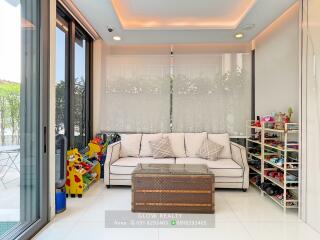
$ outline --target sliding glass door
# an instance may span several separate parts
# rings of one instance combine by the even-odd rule
[[[88,77],[89,55],[89,46],[87,38],[85,34],[80,29],[76,29],[74,49],[75,53],[74,68],[74,89],[73,94],[74,103],[73,101],[74,113],[74,134],[73,132],[74,140],[74,146],[80,148],[86,145],[87,141],[88,127],[87,125],[88,121],[87,116],[89,116],[87,106],[87,84],[89,81]]]
[[[56,37],[56,134],[60,134],[65,135],[68,127],[68,122],[69,116],[67,107],[68,99],[68,80],[67,82],[68,74],[68,41],[69,37],[68,28],[68,23],[61,17],[57,16]]]
[[[56,43],[56,78],[56,134],[62,134],[66,136],[68,140],[68,146],[71,148],[76,147],[80,149],[86,146],[90,137],[91,128],[90,119],[90,84],[91,48],[92,40],[89,36],[60,5],[57,12]]]
[[[48,106],[47,102],[48,94],[47,88],[48,74],[48,37],[49,25],[48,21],[49,15],[48,1],[42,0],[0,0],[0,118],[0,223],[0,238],[9,239],[14,239],[18,237],[22,239],[28,239],[47,222],[48,202],[48,193],[47,188],[48,184],[47,151],[47,112]]]

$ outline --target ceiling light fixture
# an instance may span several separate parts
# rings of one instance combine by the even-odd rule
[[[237,39],[240,39],[244,37],[244,34],[240,32],[238,33],[237,33],[233,36]]]
[[[121,37],[119,36],[113,36],[113,40],[118,41],[122,40],[121,39]]]

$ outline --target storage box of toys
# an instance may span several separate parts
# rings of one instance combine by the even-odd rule
[[[82,197],[82,195],[91,185],[102,177],[104,177],[100,175],[104,173],[103,168],[106,156],[107,149],[107,145],[120,140],[120,136],[116,133],[109,134],[103,133],[98,135],[89,142],[87,147],[80,151],[79,152],[77,148],[69,150],[67,153],[67,171],[66,190],[67,196],[76,197],[74,196]]]
[[[66,190],[67,196],[76,197],[76,196],[81,197],[86,190],[88,190],[91,184],[100,179],[100,174],[101,170],[100,168],[100,164],[98,160],[94,158],[89,158],[88,154],[80,154],[77,148],[67,151],[67,167],[66,186]]]
[[[98,134],[97,134],[95,139],[89,143],[89,147],[93,152],[94,155],[95,153],[98,157],[101,165],[101,178],[105,177],[104,176],[104,170],[103,172],[105,160],[106,159],[107,149],[108,145],[118,141],[120,141],[120,135],[117,133],[111,133],[103,132]]]

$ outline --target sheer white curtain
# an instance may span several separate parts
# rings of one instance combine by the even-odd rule
[[[234,136],[240,136],[245,135],[245,123],[251,116],[251,57],[249,53],[231,53],[229,54],[182,54],[173,56],[173,63],[170,63],[170,55],[109,55],[107,59],[106,72],[106,81],[105,81],[102,117],[102,129],[107,131],[128,132],[171,132],[170,122],[172,121],[172,132],[198,132],[205,131],[214,133],[227,132]],[[170,101],[170,94],[172,94],[172,107]],[[169,113],[172,108],[172,114]]]
[[[106,72],[105,93],[104,108],[102,126],[102,130],[121,132],[166,132],[170,131],[170,80],[169,76],[170,64],[170,55],[110,55],[107,59]]]
[[[173,110],[172,114],[173,132],[198,132],[205,131],[214,133],[227,132],[234,136],[241,136],[245,135],[245,126],[246,120],[251,118],[251,57],[249,53],[231,53],[227,54],[208,54],[174,55],[173,94]]]

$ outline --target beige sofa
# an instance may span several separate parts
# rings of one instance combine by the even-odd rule
[[[159,133],[157,134],[125,134],[121,136],[121,141],[108,145],[106,161],[104,167],[104,182],[107,187],[114,185],[131,185],[131,174],[138,163],[187,164],[206,164],[215,175],[215,188],[232,188],[246,190],[249,185],[249,169],[246,156],[246,149],[242,146],[230,141],[228,134],[187,133],[171,133],[165,134]],[[168,135],[175,156],[174,158],[154,159],[149,146],[149,141]],[[197,157],[197,152],[204,138],[207,138],[225,147],[219,154],[219,159],[215,161],[208,160]]]

